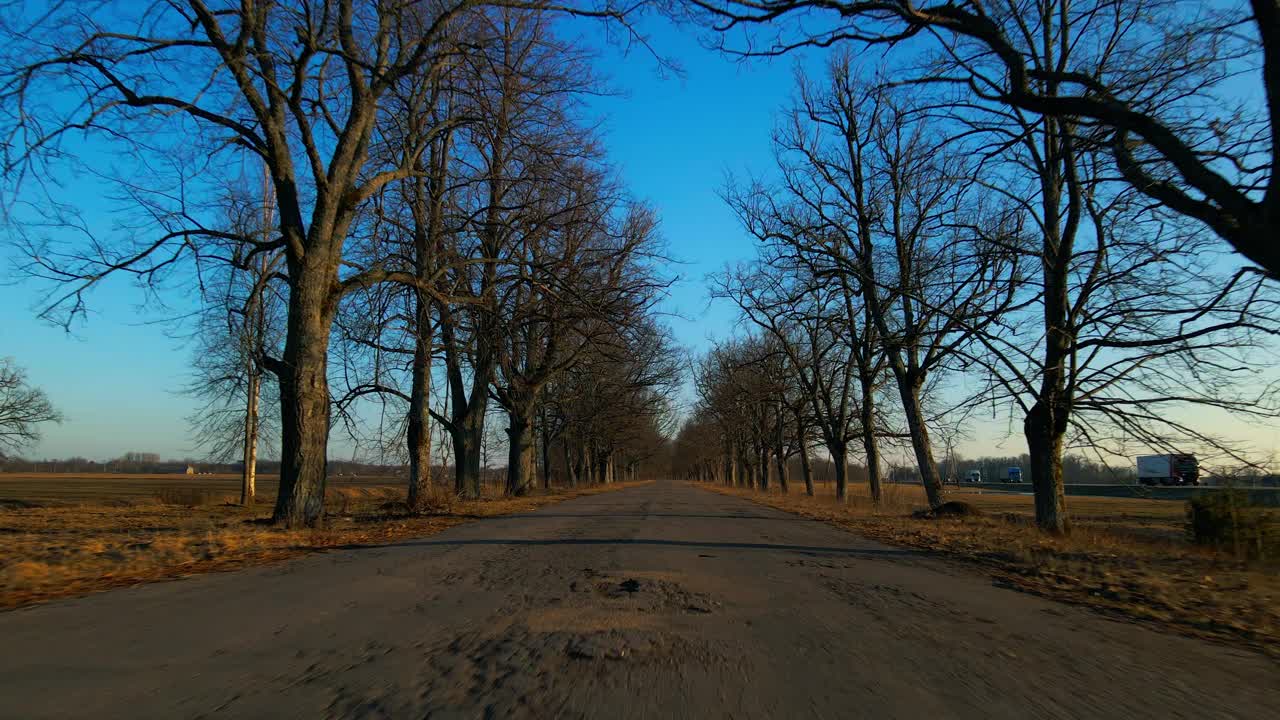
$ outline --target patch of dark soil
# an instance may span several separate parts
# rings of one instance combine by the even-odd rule
[[[20,510],[41,508],[47,505],[37,502],[13,498],[0,498],[0,510]]]
[[[402,501],[389,501],[379,505],[379,510],[388,515],[395,516],[406,516],[416,514],[410,508],[406,502]]]
[[[1008,524],[1023,527],[1029,527],[1034,524],[1034,520],[1029,516],[1007,512],[997,515],[998,519]]]
[[[945,517],[974,517],[982,515],[981,511],[971,504],[961,501],[948,501],[936,508],[919,510],[913,513],[912,517],[919,519],[935,519]]]

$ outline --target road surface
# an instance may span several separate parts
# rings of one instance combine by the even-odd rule
[[[531,513],[479,521],[422,540],[308,556],[285,564],[139,587],[0,614],[0,716],[7,718],[355,717],[360,718],[503,718],[507,717],[702,718],[1264,718],[1280,708],[1280,668],[1256,654],[1159,632],[997,587],[971,570],[905,550],[884,547],[830,526],[677,483],[666,482],[566,501]]]

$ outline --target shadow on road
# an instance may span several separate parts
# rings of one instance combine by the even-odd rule
[[[648,513],[642,512],[626,513],[595,513],[591,512],[575,513],[551,513],[537,512],[499,516],[494,519],[586,518],[686,518],[709,519],[738,520],[765,520],[791,522],[819,522],[808,518],[797,516],[736,515],[722,514],[672,513]]]
[[[670,547],[683,547],[704,549],[781,551],[816,556],[821,555],[872,558],[918,556],[924,554],[916,550],[903,550],[883,548],[850,548],[758,543],[694,541],[629,538],[567,538],[563,539],[483,539],[461,540],[427,540],[407,541],[382,545],[357,545],[338,546],[334,549],[354,549],[400,547],[453,547],[476,546],[573,546],[628,545]]]

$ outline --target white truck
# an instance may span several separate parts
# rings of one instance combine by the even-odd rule
[[[1199,485],[1199,469],[1197,457],[1192,454],[1160,454],[1139,456],[1136,459],[1138,483],[1145,485]]]

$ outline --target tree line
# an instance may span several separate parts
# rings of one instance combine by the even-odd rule
[[[979,0],[947,3],[760,0],[641,4],[382,0],[297,0],[211,4],[187,2],[4,5],[0,89],[9,225],[26,252],[25,272],[50,283],[44,314],[64,322],[85,314],[85,294],[111,276],[130,276],[152,291],[175,285],[211,302],[203,393],[246,398],[248,411],[212,416],[250,439],[259,430],[253,397],[276,405],[282,467],[276,520],[305,525],[320,518],[330,425],[359,426],[362,402],[399,403],[414,490],[426,480],[432,422],[450,436],[458,492],[475,494],[478,444],[491,403],[509,418],[513,493],[528,485],[536,434],[555,435],[574,474],[604,477],[628,454],[600,428],[614,407],[645,409],[625,419],[663,417],[661,382],[677,373],[651,305],[663,287],[652,214],[617,187],[579,107],[595,91],[588,55],[552,30],[559,17],[591,18],[645,48],[629,19],[647,5],[708,31],[708,41],[729,55],[775,57],[806,48],[833,49],[824,72],[800,71],[794,101],[773,135],[777,171],[726,187],[724,197],[759,244],[759,260],[714,277],[714,293],[735,303],[755,331],[716,348],[697,364],[700,403],[685,430],[707,436],[694,468],[766,480],[819,441],[831,458],[863,455],[874,495],[885,447],[912,455],[931,505],[943,499],[935,446],[953,444],[977,406],[1006,411],[1026,440],[1039,524],[1052,532],[1067,529],[1061,460],[1070,446],[1120,454],[1135,441],[1153,450],[1208,444],[1240,460],[1243,450],[1188,420],[1187,406],[1256,418],[1276,415],[1264,359],[1276,330],[1270,279],[1280,272],[1275,246],[1280,187],[1273,172],[1280,101],[1280,11],[1272,0],[1225,3]],[[121,211],[110,228],[88,222],[61,190],[73,181],[108,189]],[[440,380],[444,407],[428,402]],[[1261,95],[1240,89],[1261,77]]]
[[[846,458],[856,453],[867,468],[871,497],[878,502],[886,448],[911,454],[930,506],[943,502],[939,451],[949,452],[980,411],[1007,416],[1026,441],[1038,525],[1054,533],[1068,530],[1063,481],[1064,456],[1074,447],[1096,458],[1208,448],[1235,462],[1248,462],[1248,447],[1213,432],[1213,416],[1272,421],[1278,409],[1270,368],[1277,329],[1274,242],[1277,193],[1273,169],[1280,12],[1269,2],[1208,8],[1170,2],[811,3],[734,1],[694,4],[721,32],[718,47],[743,56],[782,56],[799,48],[833,47],[822,70],[798,64],[793,102],[776,119],[773,172],[728,183],[723,196],[757,244],[757,258],[712,276],[712,295],[733,303],[750,331],[720,343],[697,362],[698,405],[679,435],[680,468],[691,477],[768,488],[771,476],[786,490],[786,459],[821,447],[837,468],[837,495],[844,498]],[[1233,82],[1262,74],[1266,98],[1249,98]]]
[[[495,404],[507,420],[508,492],[519,495],[533,485],[534,452],[559,453],[566,483],[609,482],[635,472],[669,422],[668,389],[679,377],[674,346],[654,309],[668,285],[655,213],[621,187],[583,108],[586,98],[607,90],[592,72],[590,51],[558,28],[567,17],[594,19],[628,36],[627,13],[610,6],[538,2],[295,0],[214,4],[190,2],[60,3],[43,10],[20,4],[3,8],[5,177],[15,210],[9,223],[26,254],[22,271],[46,283],[43,316],[66,324],[84,316],[88,293],[111,276],[129,276],[156,295],[175,290],[198,299],[192,392],[206,403],[192,418],[212,457],[243,456],[245,502],[252,501],[258,443],[279,441],[280,484],[273,518],[289,526],[315,524],[323,515],[328,443],[334,425],[398,439],[409,467],[408,504],[418,506],[431,479],[434,426],[450,438],[454,489],[465,498],[480,494],[482,438]],[[113,200],[110,226],[85,220],[84,207],[61,196],[61,184],[86,177]]]

